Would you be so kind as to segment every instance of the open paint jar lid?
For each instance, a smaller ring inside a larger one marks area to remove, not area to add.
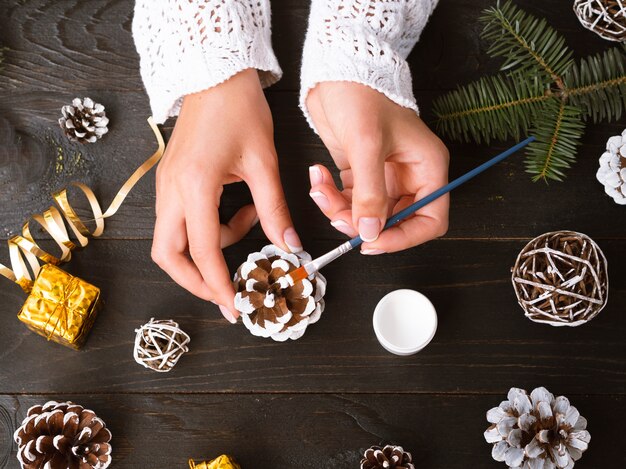
[[[429,344],[435,334],[437,327],[437,315],[434,307],[427,297],[416,291],[408,289],[401,289],[390,292],[381,299],[375,309],[373,316],[373,325],[376,336],[381,345],[388,351],[397,355],[410,355],[416,353]]]

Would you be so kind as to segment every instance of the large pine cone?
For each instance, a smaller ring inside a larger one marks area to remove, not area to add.
[[[363,469],[416,469],[412,461],[412,457],[410,453],[405,451],[401,446],[386,445],[384,448],[378,446],[374,446],[365,451],[364,457],[361,461],[360,468]]]
[[[254,336],[269,337],[277,341],[300,338],[304,333],[308,325],[318,321],[324,308],[324,299],[326,280],[321,274],[316,273],[301,281],[291,284],[287,282],[285,275],[312,259],[306,251],[295,254],[288,253],[273,245],[267,245],[259,252],[250,254],[246,262],[240,266],[235,275],[234,280],[237,293],[235,297],[235,306],[241,314],[243,323]]]
[[[82,100],[79,98],[75,98],[70,105],[62,106],[62,112],[63,116],[59,119],[59,124],[68,138],[72,141],[82,143],[94,143],[108,132],[108,126],[109,120],[106,116],[105,108],[102,104],[96,103],[91,99],[87,97]]]
[[[508,393],[508,400],[502,402],[499,407],[493,408],[487,412],[487,420],[492,424],[484,433],[487,443],[494,443],[492,455],[496,461],[504,462],[512,469],[573,469],[575,461],[581,458],[582,454],[588,447],[591,435],[586,430],[587,422],[564,396],[555,397],[544,388],[540,387],[533,390],[529,398],[525,390],[513,388]]]
[[[104,469],[110,465],[112,448],[109,442],[112,436],[109,430],[105,428],[105,423],[92,411],[70,402],[61,403],[50,401],[43,405],[37,405],[30,408],[22,424],[15,432],[14,438],[18,446],[17,457],[23,469]]]

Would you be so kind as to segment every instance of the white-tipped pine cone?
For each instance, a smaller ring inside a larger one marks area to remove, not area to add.
[[[112,463],[110,442],[112,435],[103,422],[94,412],[74,403],[49,401],[45,404],[31,407],[27,412],[27,416],[13,436],[18,446],[17,457],[23,469],[105,469]]]
[[[407,452],[400,446],[388,445],[383,447],[373,446],[366,450],[360,464],[360,469],[415,469],[412,459],[411,453]]]
[[[108,126],[109,120],[106,115],[105,109],[103,105],[95,102],[91,99],[87,97],[83,99],[77,98],[73,100],[71,105],[66,105],[62,107],[62,116],[58,122],[67,137],[72,141],[82,143],[94,143],[108,132]]]
[[[596,174],[597,180],[604,185],[605,191],[617,204],[626,205],[626,130],[624,130],[621,135],[614,136],[608,139],[606,147],[606,152],[602,154],[599,160],[600,166]]]
[[[235,288],[237,292],[235,298],[235,307],[241,314],[243,323],[253,335],[280,341],[300,338],[304,333],[308,325],[318,322],[325,307],[323,298],[326,286],[326,280],[321,274],[316,273],[301,281],[291,284],[285,279],[285,275],[311,260],[311,256],[305,252],[294,254],[288,253],[273,245],[267,245],[260,251],[249,255],[247,261],[240,266],[234,277]]]
[[[564,396],[555,397],[543,387],[538,387],[528,396],[526,391],[518,388],[511,388],[505,401],[487,412],[487,420],[492,424],[484,433],[486,441],[493,444],[492,457],[497,461],[504,462],[512,469],[572,469],[587,448],[590,441],[590,434],[586,430],[587,422]]]

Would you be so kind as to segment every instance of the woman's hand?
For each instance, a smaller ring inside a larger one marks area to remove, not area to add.
[[[263,229],[270,241],[285,250],[297,251],[302,249],[298,236],[294,230],[280,181],[277,158],[273,140],[273,125],[270,111],[262,90],[256,70],[249,69],[239,73],[220,85],[185,97],[179,117],[163,158],[157,169],[156,221],[152,251],[152,259],[179,284],[198,297],[217,303],[226,319],[234,323],[239,314],[234,308],[234,289],[221,249],[238,241],[260,220]],[[220,224],[218,210],[224,185],[244,180],[250,188],[255,203],[241,208],[225,226]]]
[[[443,235],[447,231],[449,200],[447,195],[438,199],[398,225],[380,233],[388,217],[447,183],[449,155],[444,144],[411,109],[401,107],[370,87],[352,82],[322,82],[309,92],[306,104],[318,132],[340,171],[343,190],[337,188],[328,169],[320,165],[310,167],[311,189],[310,195],[336,229],[350,236],[360,235],[365,242],[360,250],[364,254],[377,254],[402,250]]]

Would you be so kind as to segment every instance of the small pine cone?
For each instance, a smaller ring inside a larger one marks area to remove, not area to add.
[[[94,143],[108,132],[108,126],[109,120],[106,116],[105,108],[102,104],[96,103],[91,99],[87,97],[82,100],[79,98],[75,98],[70,105],[66,105],[62,107],[62,112],[63,116],[59,119],[59,124],[67,137],[72,141],[82,143]]]
[[[105,423],[92,411],[70,402],[61,403],[50,401],[45,404],[31,407],[27,412],[27,416],[13,436],[18,446],[17,457],[23,469],[92,469],[106,469],[111,463],[111,432],[105,428]]]
[[[360,469],[416,469],[412,461],[412,457],[410,453],[405,451],[401,446],[386,445],[384,448],[377,446],[373,446],[365,451],[364,456],[360,464]]]
[[[572,469],[587,448],[590,441],[590,435],[586,428],[587,422],[564,396],[555,397],[544,388],[540,387],[533,390],[529,397],[523,389],[513,388],[508,392],[507,400],[487,412],[487,421],[492,424],[484,433],[487,443],[493,443],[492,456],[496,461],[505,462],[510,469],[532,469],[536,468],[553,469]]]

